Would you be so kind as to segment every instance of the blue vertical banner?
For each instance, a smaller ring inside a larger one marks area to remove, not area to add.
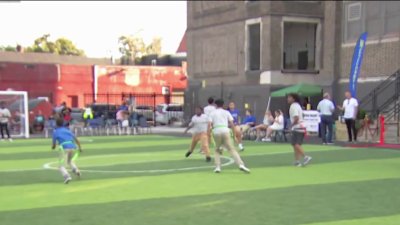
[[[356,98],[357,90],[357,82],[359,75],[361,67],[364,51],[366,46],[366,42],[368,34],[367,32],[363,32],[357,42],[356,47],[355,45],[352,61],[350,74],[349,79],[350,79],[349,86],[349,90],[354,98],[355,96]]]

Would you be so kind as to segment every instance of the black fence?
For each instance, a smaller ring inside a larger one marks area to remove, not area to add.
[[[130,113],[135,112],[140,116],[144,116],[148,121],[155,125],[159,124],[162,125],[168,125],[177,122],[185,123],[184,110],[184,93],[174,93],[170,95],[165,95],[153,93],[120,93],[118,94],[112,93],[97,94],[96,98],[93,94],[84,94],[84,104],[91,106],[96,117],[102,116],[108,119],[116,118],[116,114],[119,108],[124,102],[128,102],[129,110]]]

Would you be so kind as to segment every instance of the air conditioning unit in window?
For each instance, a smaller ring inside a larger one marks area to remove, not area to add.
[[[361,2],[356,2],[358,3],[354,3],[348,4],[347,9],[347,20],[350,21],[357,21],[361,19],[362,11],[362,7]]]

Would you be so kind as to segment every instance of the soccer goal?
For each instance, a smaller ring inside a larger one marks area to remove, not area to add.
[[[9,126],[10,133],[12,137],[22,137],[29,138],[29,118],[28,99],[28,95],[26,91],[0,91],[0,103],[4,103],[6,108],[10,111],[11,117],[8,122]]]

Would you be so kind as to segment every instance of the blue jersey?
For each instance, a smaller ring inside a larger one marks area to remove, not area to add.
[[[53,133],[53,144],[56,144],[56,141],[64,149],[76,149],[76,146],[74,140],[74,136],[70,130],[68,128],[64,127],[57,127]]]
[[[229,108],[228,110],[232,116],[234,120],[235,121],[233,121],[236,126],[239,122],[239,113],[240,113],[238,109],[230,110]]]
[[[256,123],[256,118],[253,116],[246,116],[243,122],[243,124],[252,123],[256,124],[254,123]]]

